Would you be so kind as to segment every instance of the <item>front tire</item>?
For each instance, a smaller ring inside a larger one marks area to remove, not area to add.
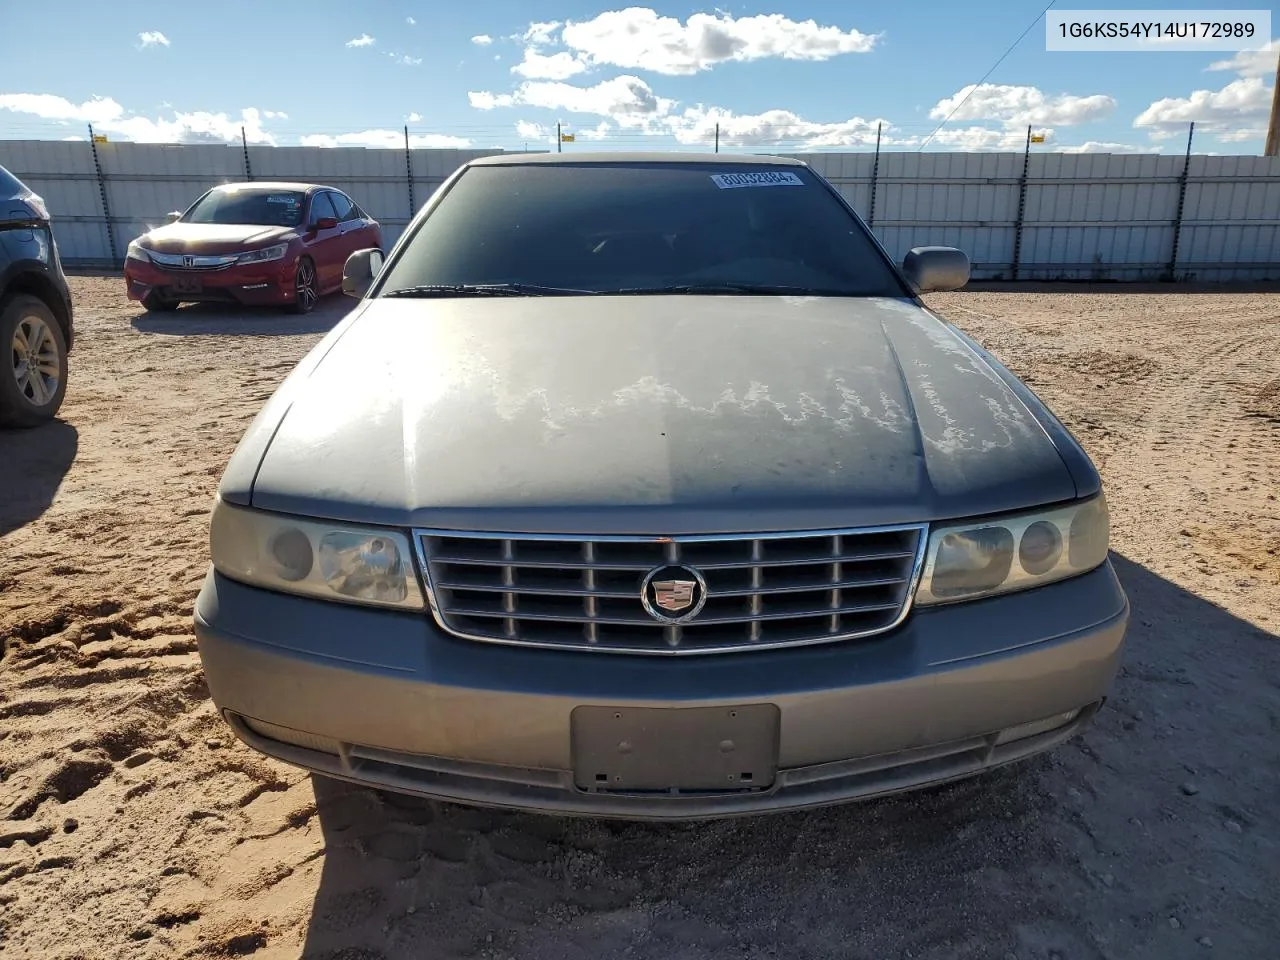
[[[0,425],[27,428],[38,426],[52,420],[60,408],[66,391],[67,354],[64,332],[49,307],[37,297],[20,295],[11,299],[0,313],[0,344],[7,362],[0,366]]]
[[[314,263],[309,257],[302,257],[298,262],[295,281],[295,296],[291,308],[293,313],[302,315],[309,314],[315,308],[319,299],[319,285]]]
[[[169,300],[162,298],[156,291],[151,291],[146,295],[142,301],[142,306],[149,312],[170,312],[176,310],[179,306],[179,302],[174,300]]]

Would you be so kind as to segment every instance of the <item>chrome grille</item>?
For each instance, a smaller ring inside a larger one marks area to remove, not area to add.
[[[435,621],[446,631],[465,638],[522,645],[652,654],[695,654],[832,642],[874,635],[892,629],[905,617],[923,557],[925,527],[901,527],[733,537],[564,537],[477,534],[448,531],[415,531]],[[696,616],[681,623],[664,622],[648,614],[642,601],[642,585],[649,572],[677,563],[697,571],[706,582],[706,602]]]
[[[158,265],[172,269],[187,270],[216,270],[225,268],[234,264],[238,258],[238,254],[218,255],[199,255],[167,254],[154,251],[147,251],[152,261]]]

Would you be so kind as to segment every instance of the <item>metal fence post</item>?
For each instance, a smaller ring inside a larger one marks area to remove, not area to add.
[[[119,261],[113,223],[111,214],[106,186],[106,178],[101,164],[92,124],[88,124],[89,140],[99,190],[106,228],[110,255],[113,266],[118,265]]]
[[[404,128],[406,169],[409,203],[409,215],[411,221],[415,211],[415,205],[413,176],[409,134],[407,124]]]
[[[870,188],[869,212],[867,221],[869,230],[874,228],[878,175],[878,169],[880,157],[882,122],[878,122],[876,142]]]
[[[1019,273],[1020,265],[1022,237],[1024,221],[1029,168],[1029,156],[1032,128],[1029,124],[1027,131],[1024,152],[1024,162],[1022,174],[1019,181],[1019,194],[1011,268],[1011,280],[1016,281]]]
[[[247,139],[243,125],[241,128],[243,154],[244,162],[245,176],[247,181],[252,181],[252,176],[249,153],[247,143]]]
[[[1173,282],[1176,278],[1175,272],[1178,255],[1189,173],[1189,168],[1195,123],[1190,122],[1183,170],[1180,176],[1176,210],[1173,226],[1171,253],[1166,272],[1166,281]]]
[[[717,122],[715,126],[715,153],[719,153],[720,133],[720,124]]]

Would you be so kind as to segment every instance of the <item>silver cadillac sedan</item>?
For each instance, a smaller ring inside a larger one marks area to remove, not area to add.
[[[832,185],[795,159],[714,155],[548,155],[496,156],[470,162],[444,183],[390,252],[358,250],[345,265],[344,289],[360,303],[292,372],[245,433],[222,478],[211,522],[211,568],[196,605],[195,628],[212,698],[235,734],[257,751],[334,778],[460,803],[620,818],[702,818],[799,808],[870,797],[972,775],[1052,748],[1081,731],[1104,702],[1119,665],[1130,606],[1108,559],[1108,513],[1097,470],[1063,425],[997,359],[923,305],[919,294],[964,286],[970,261],[952,247],[915,247],[898,267]]]

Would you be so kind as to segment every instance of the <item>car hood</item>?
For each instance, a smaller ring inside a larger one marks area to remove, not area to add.
[[[262,509],[363,522],[496,531],[666,534],[818,529],[972,516],[1068,500],[1079,492],[1057,443],[1045,430],[1052,417],[999,364],[935,315],[908,299],[698,296],[368,300],[303,361],[256,421],[224,478],[224,492],[253,476],[251,504]]]
[[[142,239],[144,245],[153,250],[164,253],[213,254],[242,252],[268,243],[293,237],[297,233],[292,228],[262,225],[173,223],[150,231]]]

